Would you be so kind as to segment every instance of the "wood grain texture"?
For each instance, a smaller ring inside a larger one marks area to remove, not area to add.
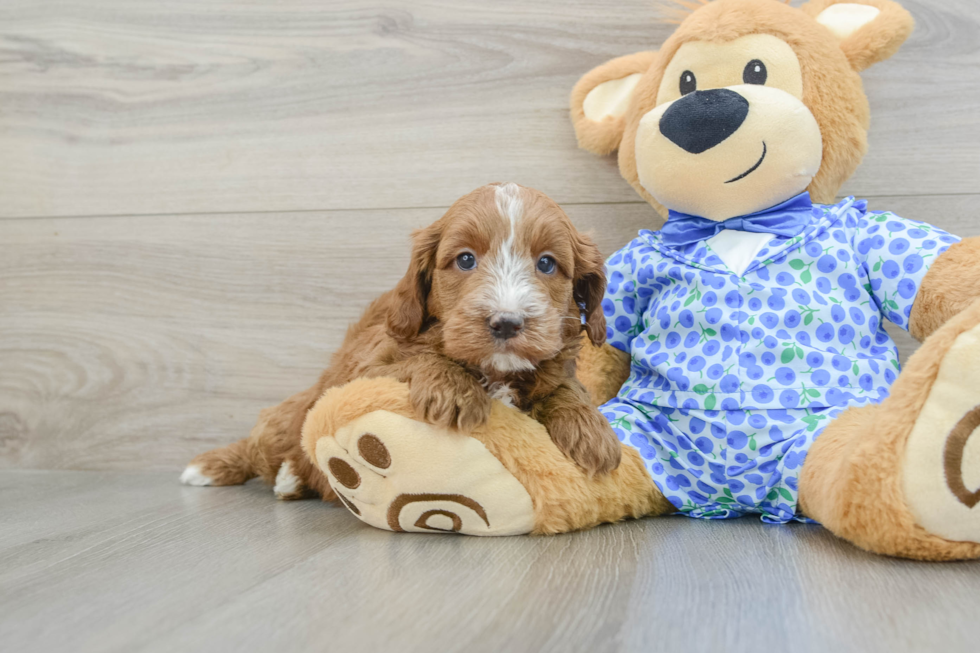
[[[0,220],[0,426],[0,467],[79,469],[177,469],[199,452],[246,436],[259,411],[312,384],[348,326],[373,297],[392,287],[407,267],[409,230],[437,219],[443,209],[409,209],[244,215]],[[607,255],[630,240],[640,228],[659,226],[659,218],[646,204],[576,205],[567,208],[576,225],[593,233]],[[980,235],[975,209],[980,196],[945,198],[896,197],[872,201],[871,207],[926,220],[960,235]],[[892,329],[905,357],[916,347],[907,333]]]
[[[935,565],[894,560],[863,553],[814,525],[767,526],[748,518],[720,524],[677,517],[642,520],[570,535],[548,537],[485,538],[385,533],[362,524],[342,509],[313,501],[278,503],[267,488],[253,482],[242,488],[190,488],[178,486],[174,474],[10,471],[0,472],[0,537],[0,639],[10,651],[162,651],[471,651],[757,651],[974,651],[980,628],[975,616],[980,580],[980,563]]]
[[[494,180],[514,180],[540,188],[562,203],[636,200],[611,159],[598,159],[576,148],[566,103],[574,82],[590,68],[616,56],[657,47],[673,27],[658,23],[650,0],[536,2],[464,0],[317,1],[221,0],[4,0],[0,14],[0,216],[73,216],[445,206],[472,187]],[[980,161],[974,149],[980,133],[975,110],[980,103],[980,5],[973,0],[905,0],[919,27],[897,56],[864,74],[873,112],[871,152],[845,192],[866,195],[980,193]]]

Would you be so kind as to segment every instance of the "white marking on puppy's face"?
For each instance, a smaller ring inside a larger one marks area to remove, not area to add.
[[[533,284],[534,270],[534,262],[527,256],[519,254],[515,243],[518,227],[524,216],[520,186],[512,183],[496,186],[495,197],[498,210],[508,227],[508,235],[495,251],[491,252],[486,261],[487,273],[492,279],[488,288],[488,302],[491,313],[513,313],[523,318],[540,315],[546,307],[546,299]]]
[[[495,191],[495,200],[501,216],[509,221],[511,226],[511,235],[512,237],[517,223],[523,215],[523,201],[521,195],[521,188],[516,184],[512,182],[496,186]]]
[[[180,481],[182,484],[194,486],[210,486],[214,480],[203,474],[201,468],[196,465],[189,465],[182,473],[180,477]]]
[[[507,237],[486,257],[485,267],[489,280],[486,290],[486,303],[491,317],[503,313],[514,314],[523,321],[542,316],[549,308],[549,301],[538,285],[534,283],[535,263],[527,253],[518,251],[517,232],[524,215],[524,206],[521,189],[517,184],[509,183],[495,187],[495,202],[500,215],[507,225]],[[507,351],[509,340],[496,344],[499,350],[487,360],[485,365],[503,373],[530,371],[534,369],[534,364],[517,354]]]
[[[291,496],[297,494],[300,490],[302,486],[301,480],[292,471],[290,461],[284,461],[278,470],[274,487],[274,493],[279,497]]]

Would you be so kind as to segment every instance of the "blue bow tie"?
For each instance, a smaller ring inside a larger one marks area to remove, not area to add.
[[[801,233],[813,218],[813,204],[808,192],[804,192],[799,195],[771,208],[748,215],[735,217],[720,222],[671,210],[667,221],[659,232],[665,245],[676,247],[682,246],[708,239],[726,229],[760,233],[768,233],[785,237],[792,237]]]

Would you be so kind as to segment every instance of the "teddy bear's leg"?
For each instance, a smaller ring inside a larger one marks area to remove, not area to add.
[[[328,391],[309,413],[303,427],[303,449],[326,475],[343,503],[362,520],[376,527],[395,531],[450,532],[479,535],[564,532],[628,518],[674,510],[658,492],[634,449],[624,448],[622,465],[610,475],[591,478],[556,449],[542,425],[496,401],[488,424],[468,434],[444,430],[417,420],[410,404],[407,385],[391,379],[361,379]]]
[[[879,405],[848,410],[832,423],[814,443],[805,462],[800,482],[803,513],[823,523],[831,531],[870,551],[912,558],[934,560],[980,558],[980,377],[980,299],[975,302],[934,332],[911,358],[893,386],[891,396]]]

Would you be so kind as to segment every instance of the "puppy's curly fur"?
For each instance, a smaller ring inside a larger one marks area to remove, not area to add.
[[[184,482],[205,485],[234,485],[259,475],[276,487],[276,494],[285,499],[299,498],[313,492],[328,500],[335,498],[325,475],[303,453],[299,439],[307,412],[328,388],[343,385],[356,378],[387,376],[409,382],[411,403],[419,417],[435,425],[469,431],[487,422],[493,397],[499,398],[528,413],[547,427],[557,447],[592,475],[617,468],[622,453],[617,437],[574,375],[583,330],[595,346],[604,343],[606,328],[601,305],[605,284],[602,256],[592,241],[575,230],[565,213],[545,194],[513,184],[493,184],[478,189],[458,200],[438,222],[416,232],[409,270],[395,288],[375,300],[350,330],[316,385],[262,411],[248,439],[196,456],[185,472]],[[502,316],[510,320],[510,331],[504,337],[495,325]]]

